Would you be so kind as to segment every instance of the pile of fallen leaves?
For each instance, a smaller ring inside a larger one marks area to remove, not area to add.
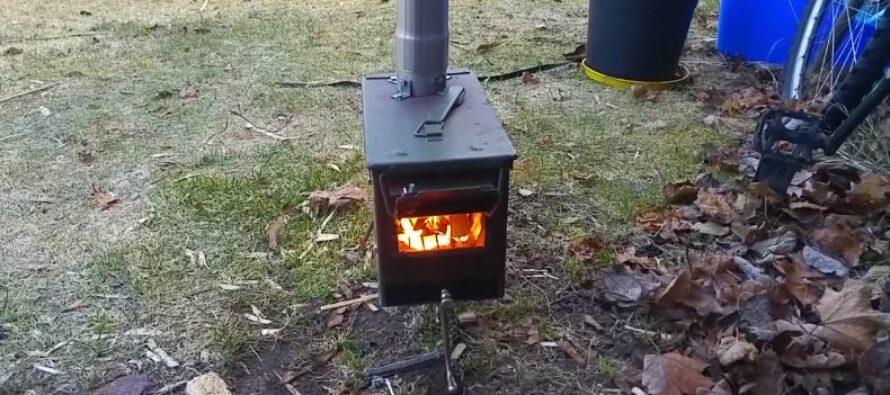
[[[760,182],[743,187],[722,183],[709,174],[699,176],[697,180],[666,185],[663,193],[669,207],[639,214],[638,225],[647,235],[644,240],[618,249],[615,254],[616,267],[600,279],[602,299],[620,308],[648,307],[650,313],[671,323],[663,330],[677,339],[657,354],[646,355],[641,366],[628,368],[617,383],[629,392],[661,395],[728,394],[776,395],[785,394],[890,394],[890,343],[886,340],[890,323],[887,279],[890,275],[890,182],[874,174],[863,175],[836,165],[798,172],[786,195],[777,194]]]

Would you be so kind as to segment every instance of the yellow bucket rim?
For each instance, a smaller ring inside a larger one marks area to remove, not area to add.
[[[629,89],[635,85],[639,85],[649,89],[658,90],[666,89],[684,82],[689,79],[691,72],[684,64],[679,64],[682,75],[675,79],[667,81],[638,81],[623,79],[606,75],[591,68],[586,63],[586,57],[581,63],[584,74],[590,79],[604,85],[619,89]]]

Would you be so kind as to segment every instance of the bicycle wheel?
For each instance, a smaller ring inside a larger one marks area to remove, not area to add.
[[[887,0],[811,0],[803,14],[786,63],[782,92],[783,99],[810,103],[812,108],[818,108],[826,103],[839,84],[845,80],[849,70],[858,63],[887,7]]]

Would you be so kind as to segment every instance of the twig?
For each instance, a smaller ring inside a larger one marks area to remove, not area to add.
[[[47,90],[59,85],[57,81],[56,83],[52,83],[38,88],[33,89],[0,99],[0,103],[3,103],[9,101],[29,95]]]
[[[268,137],[281,141],[287,141],[288,138],[271,132],[266,129],[259,126],[255,123],[243,115],[239,112],[234,110],[229,110],[230,113],[240,118],[249,124],[252,128],[254,130]]]
[[[180,387],[187,385],[187,381],[181,381],[166,385],[157,390],[152,394],[157,395],[163,395],[172,392]]]
[[[86,33],[77,33],[66,35],[53,36],[43,37],[23,37],[17,38],[11,37],[7,37],[0,39],[0,43],[4,41],[5,44],[19,43],[29,41],[48,41],[68,38],[81,37],[88,37],[100,35],[102,33],[96,32],[90,32]],[[5,41],[8,39],[10,41]]]
[[[201,7],[199,11],[202,12],[204,11],[209,2],[209,0],[205,0]]]
[[[657,337],[663,340],[668,340],[672,337],[670,335],[656,332],[633,327],[629,325],[624,325],[624,329],[638,334],[647,336],[652,337]]]
[[[311,81],[305,82],[301,81],[289,82],[275,82],[275,85],[290,88],[302,88],[325,87],[359,87],[361,86],[359,82],[351,80],[335,80],[331,81]]]
[[[502,81],[521,77],[525,73],[534,73],[546,71],[554,69],[571,64],[577,63],[576,62],[566,61],[561,62],[544,64],[504,73],[486,76],[480,76],[478,80],[485,81]]]
[[[17,137],[19,137],[30,134],[32,132],[21,132],[23,133],[19,133],[6,136],[2,137],[0,137],[0,142],[13,139]]]
[[[377,293],[373,293],[375,294],[365,295],[354,299],[348,300],[326,305],[320,307],[320,311],[325,311],[329,310],[338,309],[342,307],[346,307],[367,302],[377,298],[380,295]]]

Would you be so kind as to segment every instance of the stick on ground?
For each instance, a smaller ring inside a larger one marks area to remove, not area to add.
[[[59,85],[59,83],[52,83],[47,85],[16,94],[0,99],[0,103],[2,103],[17,99],[22,97],[47,90]]]

